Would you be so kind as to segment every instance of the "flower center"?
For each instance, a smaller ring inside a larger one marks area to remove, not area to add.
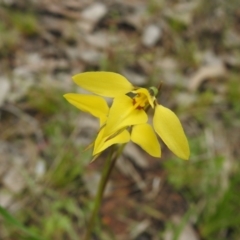
[[[133,105],[135,109],[139,109],[140,110],[145,108],[146,105],[147,107],[148,103],[148,99],[146,95],[141,93],[139,93],[132,99],[133,101]]]

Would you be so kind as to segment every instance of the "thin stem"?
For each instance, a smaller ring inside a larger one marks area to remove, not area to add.
[[[115,149],[117,148],[113,147],[112,147],[111,151],[108,156],[105,162],[103,167],[103,171],[99,185],[98,189],[97,194],[94,201],[94,207],[89,221],[88,224],[87,231],[84,240],[89,240],[92,232],[93,226],[94,226],[97,215],[98,214],[104,192],[106,186],[112,170],[118,157],[119,157],[122,152],[125,145],[124,143],[116,152]],[[115,152],[117,153],[114,155]]]
[[[158,93],[156,97],[158,96],[162,88],[163,84],[163,82],[161,81],[157,89],[158,89]]]

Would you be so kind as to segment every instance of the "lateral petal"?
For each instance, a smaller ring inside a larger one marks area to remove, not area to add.
[[[107,119],[107,115],[109,111],[109,108],[104,98],[103,98],[99,96],[89,95],[70,93],[66,94],[65,93],[64,98],[70,103],[82,111],[87,112],[100,119],[100,124],[101,126],[105,123]]]
[[[146,113],[143,109],[135,109],[133,105],[133,100],[129,97],[125,95],[121,95],[123,96],[116,97],[114,100],[109,112],[109,115],[106,124],[105,135],[109,135],[125,127],[137,124],[147,123],[148,117]]]
[[[141,148],[154,157],[160,157],[161,155],[161,150],[159,142],[155,133],[152,127],[148,124],[138,124],[140,125],[136,125],[132,128],[131,139],[134,143],[138,144]]]
[[[95,155],[101,152],[112,145],[118,143],[122,144],[130,141],[130,135],[128,131],[126,130],[121,131],[120,133],[115,136],[111,138],[111,136],[109,137],[104,137],[103,139],[103,133],[105,129],[104,127],[103,129],[98,135],[95,142],[93,153],[93,155]]]
[[[112,72],[104,72],[98,71],[100,72],[87,72],[78,74],[72,77],[74,82],[84,89],[101,96],[110,97],[115,97],[129,92],[134,88],[132,85],[126,78],[119,74]]]
[[[180,158],[187,160],[189,158],[190,152],[188,142],[181,124],[177,116],[170,109],[166,108],[161,105],[157,105],[155,108],[155,111],[153,119],[153,125],[155,130],[170,150]]]

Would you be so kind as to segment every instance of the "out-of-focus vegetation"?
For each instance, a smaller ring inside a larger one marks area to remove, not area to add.
[[[163,145],[163,156],[161,161],[143,155],[148,165],[143,167],[135,160],[125,154],[126,168],[130,167],[131,174],[124,175],[118,167],[113,175],[109,192],[104,201],[99,222],[96,227],[94,239],[109,239],[162,240],[179,239],[186,226],[190,226],[196,239],[211,240],[240,239],[240,219],[238,212],[240,205],[240,167],[239,163],[240,125],[240,41],[240,5],[238,0],[226,1],[196,1],[191,4],[184,1],[142,1],[142,5],[138,3],[110,3],[103,1],[107,9],[105,15],[96,22],[79,19],[80,13],[97,1],[82,3],[75,1],[68,5],[64,2],[52,3],[45,1],[41,4],[32,2],[29,6],[16,3],[2,5],[0,11],[0,82],[7,77],[11,87],[4,102],[0,104],[0,206],[0,239],[81,239],[92,205],[92,201],[97,185],[103,157],[96,162],[89,165],[92,152],[83,150],[94,138],[96,134],[95,124],[82,113],[66,103],[62,96],[65,92],[76,92],[81,91],[71,84],[70,76],[81,71],[100,70],[121,72],[137,83],[148,86],[158,85],[160,80],[164,82],[159,102],[175,111],[181,119],[190,142],[191,150],[191,159],[187,162],[174,158]],[[151,46],[145,46],[142,37],[145,29],[151,22],[161,28],[161,37]],[[106,33],[106,42],[93,42],[93,35],[97,39],[101,38]],[[153,187],[159,183],[156,193]],[[221,69],[215,73],[215,66]],[[101,33],[98,38],[94,33]],[[24,184],[17,188],[19,182]],[[143,181],[146,186],[141,188]],[[135,21],[132,16],[141,22]],[[139,15],[134,15],[139,10]]]
[[[1,57],[6,57],[12,54],[12,52],[17,50],[15,49],[19,47],[19,46],[22,36],[29,37],[33,37],[37,36],[39,27],[37,21],[36,17],[31,13],[29,12],[23,12],[20,10],[16,10],[2,9],[1,12],[2,13],[0,17],[0,36],[1,34],[0,43],[0,51]]]

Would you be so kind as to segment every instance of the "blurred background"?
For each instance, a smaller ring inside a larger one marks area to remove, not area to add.
[[[211,240],[240,239],[240,44],[240,0],[191,0],[126,0],[118,1],[70,0],[34,1],[1,0],[0,7],[0,224],[0,240],[45,239],[59,240],[64,239],[74,240],[82,239],[88,217],[93,205],[93,200],[101,174],[104,155],[90,165],[91,151],[81,151],[95,138],[98,128],[98,123],[96,119],[79,111],[65,101],[61,95],[71,92],[81,92],[80,88],[72,83],[71,76],[80,72],[96,70],[114,71],[122,74],[135,85],[147,87],[156,86],[162,81],[163,87],[158,100],[161,104],[173,110],[180,118],[190,143],[191,157],[189,161],[184,161],[176,157],[161,143],[163,153],[161,159],[154,159],[133,144],[129,143],[111,175],[95,230],[94,240]]]

